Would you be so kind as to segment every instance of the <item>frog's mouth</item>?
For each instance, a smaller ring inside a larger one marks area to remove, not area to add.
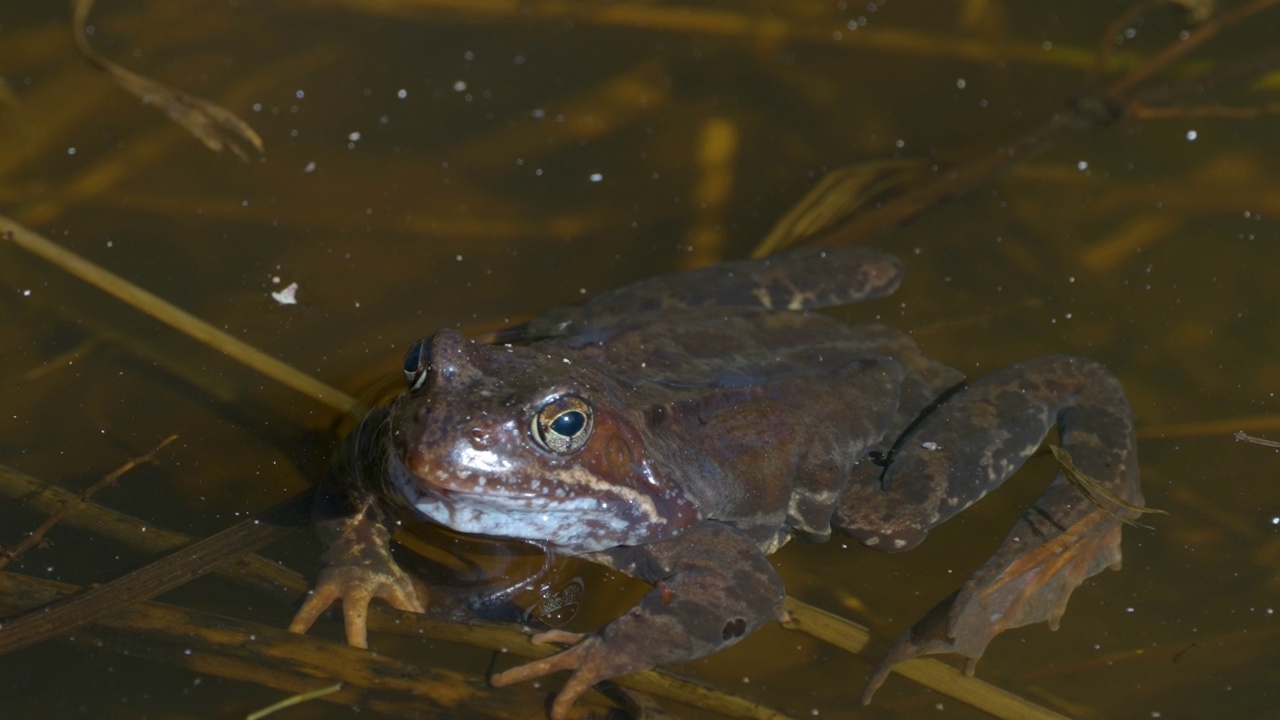
[[[475,492],[447,488],[425,481],[410,471],[400,458],[392,454],[387,465],[386,475],[391,488],[421,515],[437,523],[462,533],[548,544],[566,553],[577,554],[652,541],[661,531],[654,526],[667,524],[665,519],[652,517],[626,502],[601,500],[595,497],[566,498],[547,494],[526,493],[514,494],[491,487]]]

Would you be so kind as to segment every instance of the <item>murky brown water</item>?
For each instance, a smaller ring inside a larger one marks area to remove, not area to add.
[[[890,0],[881,7],[849,3],[507,3],[384,2],[172,3],[103,1],[92,17],[94,47],[129,68],[226,105],[259,131],[268,149],[260,162],[213,154],[90,68],[75,54],[63,8],[12,7],[0,30],[5,109],[0,137],[0,202],[6,215],[297,368],[354,395],[395,374],[408,343],[442,326],[479,332],[688,261],[690,237],[712,238],[710,253],[743,257],[826,170],[871,159],[904,158],[947,164],[990,151],[1042,122],[1080,91],[1093,47],[1124,4],[967,3]],[[1268,80],[1179,95],[1175,104],[1272,106],[1272,115],[1131,120],[1082,133],[876,241],[906,258],[907,280],[895,298],[842,312],[852,320],[876,317],[914,333],[928,352],[973,375],[1034,355],[1065,351],[1102,360],[1126,383],[1138,417],[1147,502],[1170,513],[1126,532],[1124,571],[1099,575],[1076,592],[1059,633],[1037,626],[1002,634],[979,665],[979,677],[1066,715],[1089,718],[1267,717],[1280,702],[1280,490],[1280,453],[1231,440],[1237,428],[1279,440],[1280,172],[1276,74]],[[203,347],[0,240],[0,463],[76,490],[177,432],[177,443],[95,500],[163,527],[204,536],[315,481],[338,413]],[[866,710],[856,703],[862,681],[881,649],[984,560],[1053,468],[1034,460],[1021,477],[905,555],[887,556],[847,543],[791,544],[775,557],[792,595],[873,626],[876,645],[858,657],[777,627],[682,670],[797,717],[985,717],[960,703],[894,677]],[[84,644],[53,643],[0,658],[0,696],[18,717],[232,717],[286,693],[186,669]],[[84,531],[60,527],[10,570],[82,585],[109,580],[151,559]],[[290,606],[208,579],[164,600],[282,628]],[[1273,8],[1147,86],[1253,56],[1272,46],[1280,16]],[[733,181],[726,203],[706,202],[698,156],[709,128],[737,136],[721,172]],[[395,655],[482,677],[488,654],[396,641]],[[1121,58],[1150,57],[1179,33],[1175,14],[1157,12],[1137,27]],[[0,502],[0,544],[15,545],[43,518],[12,498]],[[300,536],[267,551],[312,576],[318,566],[318,544]],[[267,293],[298,281],[299,306],[279,307]],[[355,714],[322,704],[289,717]],[[516,712],[538,717],[536,700]]]

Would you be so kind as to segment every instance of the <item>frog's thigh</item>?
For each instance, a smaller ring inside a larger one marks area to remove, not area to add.
[[[1086,359],[1053,355],[1003,369],[962,389],[928,412],[899,441],[891,463],[881,477],[873,466],[863,468],[863,476],[855,476],[836,513],[839,526],[864,543],[887,551],[906,550],[921,542],[929,530],[978,500],[1014,473],[1037,448],[1055,422],[1059,427],[1063,444],[1079,468],[1128,501],[1141,504],[1136,468],[1136,452],[1130,410],[1119,382],[1103,366]],[[1055,482],[1028,512],[1059,531],[1085,515],[1091,507],[1067,482]]]

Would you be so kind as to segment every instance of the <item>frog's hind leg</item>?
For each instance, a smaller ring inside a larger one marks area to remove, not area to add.
[[[1000,371],[954,393],[911,426],[899,441],[879,482],[853,483],[837,511],[837,524],[863,542],[887,550],[905,550],[921,541],[928,530],[975,502],[1017,470],[1035,451],[1056,422],[1062,443],[1079,469],[1132,506],[1142,506],[1135,440],[1129,406],[1119,383],[1104,367],[1085,359],[1056,356],[1035,360]],[[970,657],[969,673],[991,639],[1004,630],[1044,620],[1055,630],[1073,589],[1104,568],[1120,566],[1120,523],[1137,515],[1137,510],[1106,500],[1089,500],[1060,471],[1044,494],[1023,515],[994,555],[952,596],[943,601],[899,640],[869,681],[863,699],[867,702],[894,665],[922,654],[954,652]]]

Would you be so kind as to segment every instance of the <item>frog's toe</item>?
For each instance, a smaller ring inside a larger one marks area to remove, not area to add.
[[[538,678],[562,670],[571,670],[572,674],[554,700],[550,712],[551,720],[562,720],[567,717],[574,703],[595,684],[636,670],[629,661],[606,647],[598,635],[587,636],[552,630],[541,636],[562,635],[566,638],[551,640],[557,642],[575,642],[573,646],[557,654],[498,673],[491,677],[491,684],[500,687]]]
[[[323,572],[317,586],[299,609],[289,627],[290,632],[305,633],[325,610],[338,600],[342,603],[347,643],[354,647],[367,648],[368,629],[367,624],[368,607],[373,598],[381,598],[397,610],[422,613],[426,610],[418,589],[409,576],[398,569],[394,572],[382,572],[359,566],[330,567]]]
[[[288,630],[296,634],[305,634],[325,610],[336,600],[340,599],[341,595],[336,588],[328,586],[318,586],[310,592],[290,623]]]
[[[546,631],[534,634],[531,638],[532,642],[541,644],[550,643],[554,643],[569,646],[573,646],[578,644],[591,635],[580,633],[571,632],[555,629],[551,629]]]

